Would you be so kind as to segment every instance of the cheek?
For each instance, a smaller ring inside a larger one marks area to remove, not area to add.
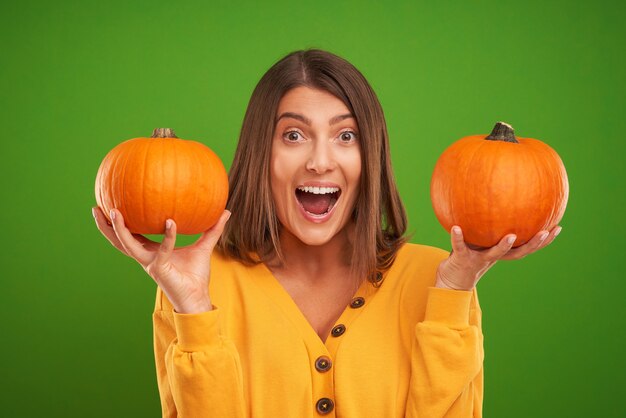
[[[306,147],[291,147],[283,145],[280,140],[275,140],[270,159],[271,170],[270,174],[272,183],[286,185],[290,186],[294,177],[303,169],[306,158]]]
[[[290,171],[288,163],[286,163],[286,159],[281,157],[280,155],[274,155],[271,160],[270,173],[270,179],[273,191],[278,192],[284,184],[289,177],[289,171]]]
[[[357,152],[351,156],[351,158],[346,160],[344,166],[344,174],[349,187],[350,192],[347,196],[347,207],[350,211],[354,210],[354,206],[356,203],[359,193],[362,169],[362,165],[360,152]]]
[[[354,177],[354,181],[358,184],[360,182],[362,167],[360,157],[357,162],[355,164],[353,168]]]
[[[280,203],[285,199],[283,198],[284,192],[284,188],[282,183],[280,179],[284,177],[280,172],[280,167],[276,167],[272,162],[270,177],[270,181],[272,197],[274,203],[277,210],[280,211],[283,205]]]
[[[282,212],[283,209],[291,191],[291,179],[294,177],[296,168],[294,164],[294,159],[278,147],[273,147],[270,162],[270,183],[272,195],[277,211]]]
[[[348,158],[346,160],[344,164],[345,170],[345,174],[348,180],[351,184],[354,191],[358,190],[358,185],[360,181],[361,177],[362,165],[360,152],[356,151]]]

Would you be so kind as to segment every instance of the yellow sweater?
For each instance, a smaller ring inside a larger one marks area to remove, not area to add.
[[[405,244],[400,250],[381,287],[377,289],[366,281],[342,314],[324,344],[288,294],[263,263],[251,268],[213,253],[210,292],[214,311],[196,314],[178,314],[159,288],[153,317],[156,366],[163,417],[206,418],[311,418],[324,416],[345,418],[440,417],[482,417],[483,375],[483,339],[481,329],[481,312],[475,291],[453,291],[433,287],[438,264],[449,255],[446,251],[425,245]]]

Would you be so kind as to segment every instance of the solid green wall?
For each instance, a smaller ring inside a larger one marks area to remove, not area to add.
[[[294,49],[320,46],[353,62],[372,83],[386,112],[396,176],[409,215],[413,241],[450,249],[449,238],[434,216],[429,197],[429,180],[437,157],[451,142],[470,134],[488,133],[498,119],[511,123],[519,136],[543,139],[560,154],[569,174],[570,196],[561,234],[549,247],[522,260],[498,263],[478,285],[485,320],[485,417],[624,417],[624,253],[624,150],[626,78],[624,9],[622,2],[522,1],[359,2],[338,0],[303,3],[117,1],[3,2],[1,6],[0,111],[2,138],[0,176],[2,198],[0,308],[2,323],[0,402],[3,417],[156,417],[160,412],[152,354],[151,321],[155,285],[134,261],[121,255],[98,233],[91,215],[95,174],[104,155],[122,140],[149,135],[154,127],[172,127],[180,137],[205,142],[230,165],[247,102],[258,79],[276,60]]]

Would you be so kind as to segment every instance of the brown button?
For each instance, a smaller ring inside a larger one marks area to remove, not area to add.
[[[338,337],[344,334],[346,327],[342,324],[340,324],[336,326],[331,330],[331,335],[334,337]]]
[[[319,356],[315,362],[315,366],[316,370],[323,373],[323,372],[327,372],[332,366],[332,361],[326,356]]]
[[[322,398],[317,401],[316,406],[317,412],[322,415],[325,415],[331,413],[334,408],[334,403],[331,399],[327,398]]]
[[[365,302],[365,299],[362,297],[357,297],[353,299],[350,304],[350,307],[354,309],[359,308],[363,306]]]

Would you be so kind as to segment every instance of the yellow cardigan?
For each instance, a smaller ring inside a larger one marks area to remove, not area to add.
[[[324,344],[290,297],[264,264],[250,267],[216,254],[212,256],[210,294],[215,310],[194,314],[176,314],[163,292],[158,288],[153,318],[156,367],[163,417],[207,418],[312,418],[321,416],[346,418],[439,417],[482,417],[484,339],[481,330],[481,312],[475,291],[453,291],[433,287],[438,264],[449,255],[446,251],[425,245],[404,244],[379,289],[365,281],[342,314]]]

